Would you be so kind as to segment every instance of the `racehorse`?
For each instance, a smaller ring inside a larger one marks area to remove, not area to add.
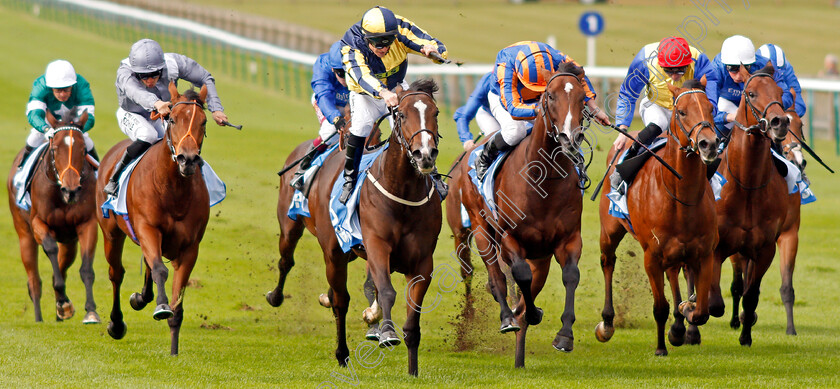
[[[206,86],[202,86],[199,92],[190,89],[180,96],[174,83],[169,84],[172,108],[167,120],[168,126],[163,140],[150,147],[143,158],[138,162],[127,184],[126,203],[128,214],[124,219],[110,210],[107,218],[97,211],[104,240],[104,252],[110,266],[109,275],[113,288],[113,305],[107,332],[114,339],[122,339],[127,331],[120,304],[120,289],[125,271],[121,260],[126,234],[139,244],[146,265],[144,285],[141,292],[130,295],[130,306],[139,311],[154,299],[153,285],[157,287],[158,294],[153,318],[157,320],[168,319],[171,337],[171,355],[177,355],[179,334],[184,312],[183,302],[185,288],[198,256],[199,246],[209,218],[209,195],[201,170],[202,160],[200,153],[205,134],[206,116],[204,112],[204,103],[207,93]],[[126,139],[113,147],[102,160],[102,169],[97,182],[97,204],[101,207],[107,198],[104,189],[115,164],[131,141]],[[168,272],[162,257],[170,258],[174,273],[172,288],[172,300],[174,304],[170,307],[165,288]]]
[[[433,266],[433,253],[442,222],[440,199],[429,176],[434,167],[439,137],[437,121],[438,109],[433,96],[438,87],[432,80],[418,80],[407,90],[398,92],[399,104],[394,113],[394,128],[388,140],[388,147],[371,166],[366,180],[360,184],[359,220],[362,232],[364,249],[356,247],[346,254],[341,248],[330,220],[330,195],[335,181],[341,177],[345,157],[338,152],[330,155],[313,181],[309,197],[310,217],[299,217],[297,221],[286,217],[294,190],[288,184],[287,176],[281,176],[278,206],[278,216],[281,232],[280,241],[279,280],[276,288],[265,297],[273,307],[282,304],[285,279],[294,262],[293,255],[295,247],[305,228],[315,235],[323,251],[329,285],[328,302],[336,319],[337,335],[336,360],[345,367],[350,359],[346,339],[346,317],[350,297],[346,287],[348,262],[359,256],[365,259],[377,293],[377,302],[383,312],[384,318],[379,329],[379,347],[390,347],[401,343],[390,315],[396,296],[390,277],[392,271],[403,273],[409,284],[407,295],[407,316],[403,331],[408,353],[408,373],[418,375],[417,355],[420,338],[419,322],[423,299],[430,283]],[[301,156],[306,146],[300,145],[287,160],[287,164]]]
[[[85,324],[99,323],[92,288],[94,280],[93,262],[97,239],[94,196],[95,184],[95,167],[88,161],[82,130],[88,118],[87,111],[76,121],[59,122],[47,111],[47,120],[54,130],[47,149],[42,154],[33,173],[30,190],[31,206],[29,212],[16,206],[16,191],[12,183],[24,151],[18,152],[7,180],[10,210],[18,236],[22,260],[28,276],[28,289],[34,308],[36,322],[42,321],[40,302],[42,286],[38,268],[37,246],[41,245],[53,268],[53,287],[56,298],[56,319],[60,321],[70,319],[76,312],[64,289],[68,269],[75,260],[77,247],[79,245],[82,259],[80,274],[86,290],[85,316],[83,320]]]
[[[500,306],[501,333],[517,331],[515,367],[524,367],[525,341],[528,326],[541,323],[543,312],[533,302],[545,284],[553,255],[563,270],[563,282],[566,288],[565,310],[562,315],[563,325],[552,343],[556,349],[569,352],[573,350],[574,294],[579,281],[578,264],[582,246],[581,233],[582,194],[575,166],[582,159],[577,149],[584,137],[582,124],[585,93],[583,88],[584,70],[571,63],[564,63],[553,74],[545,70],[546,88],[539,101],[540,113],[536,119],[531,134],[509,153],[494,182],[494,192],[498,198],[495,216],[469,178],[469,164],[463,161],[455,170],[460,170],[453,178],[453,185],[469,215],[472,230],[466,234],[458,222],[453,230],[457,255],[467,264],[471,239],[487,268],[491,293]],[[512,275],[522,294],[514,311],[507,304],[506,278],[499,265],[498,258],[510,266]]]
[[[793,201],[788,193],[786,183],[774,166],[771,154],[771,142],[783,142],[787,134],[790,120],[781,103],[782,91],[773,79],[774,69],[771,62],[751,76],[742,65],[740,72],[747,79],[730,137],[730,143],[724,152],[718,171],[729,182],[722,188],[721,199],[716,204],[720,241],[716,249],[716,271],[712,289],[710,310],[715,317],[723,314],[724,305],[720,289],[720,266],[725,259],[734,255],[745,270],[742,292],[736,289],[738,276],[733,283],[733,294],[743,295],[743,313],[739,316],[742,327],[739,343],[746,346],[752,345],[751,330],[756,320],[755,311],[758,301],[761,280],[772,262],[776,250],[775,243],[780,237],[785,225],[788,203]],[[791,285],[783,280],[782,295],[787,300],[785,285]],[[788,296],[792,306],[792,286]]]
[[[657,327],[657,342],[656,355],[664,356],[668,354],[664,334],[669,308],[664,291],[664,275],[667,271],[673,296],[675,321],[669,332],[669,339],[675,347],[684,344],[686,331],[683,319],[694,325],[704,324],[709,318],[708,294],[713,277],[714,251],[718,238],[713,192],[706,175],[706,165],[713,163],[717,156],[718,141],[714,129],[713,106],[706,97],[704,90],[706,82],[705,77],[699,82],[690,79],[682,88],[667,85],[674,97],[674,105],[666,146],[660,153],[664,161],[676,168],[682,179],[664,170],[662,164],[649,160],[643,167],[628,190],[627,201],[630,221],[609,215],[610,202],[605,191],[601,197],[599,210],[601,225],[601,265],[605,281],[605,304],[602,313],[603,320],[596,328],[596,338],[605,343],[614,333],[613,321],[614,317],[612,282],[616,258],[616,249],[627,231],[640,242],[645,254],[644,262],[654,299],[653,309]],[[695,274],[698,293],[696,303],[680,304],[678,272],[683,264]],[[612,161],[612,155],[620,151],[612,148],[606,161]]]
[[[782,223],[781,232],[776,241],[777,247],[779,251],[781,280],[780,296],[785,307],[787,320],[786,335],[797,335],[793,319],[794,292],[792,281],[799,241],[798,233],[800,222],[801,194],[797,192],[788,195],[785,203],[787,207]],[[786,158],[799,168],[803,173],[806,163],[798,139],[804,139],[801,118],[796,114],[794,106],[785,111],[790,121],[789,131],[783,143],[783,151]],[[731,286],[733,301],[733,308],[730,326],[734,329],[740,328],[740,320],[738,307],[740,298],[743,291],[743,264],[739,255],[735,255],[730,258],[733,269],[733,280]]]

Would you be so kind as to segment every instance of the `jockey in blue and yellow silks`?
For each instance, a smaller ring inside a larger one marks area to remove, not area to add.
[[[495,68],[496,83],[488,94],[491,112],[499,123],[501,128],[476,159],[475,165],[477,177],[481,180],[489,167],[500,151],[508,150],[519,143],[526,136],[528,127],[536,116],[539,100],[547,85],[548,80],[544,78],[543,69],[553,73],[561,63],[570,62],[577,64],[572,58],[544,43],[532,41],[522,41],[509,46],[501,50],[496,57]],[[600,110],[595,101],[595,94],[589,79],[585,77],[586,104],[595,115],[595,119],[600,123],[606,125],[610,123],[606,114]]]
[[[345,183],[339,199],[342,204],[346,202],[355,186],[358,167],[364,148],[365,139],[370,133],[377,119],[387,113],[387,108],[399,105],[397,95],[390,90],[399,85],[408,90],[404,82],[407,68],[407,55],[411,53],[429,56],[433,51],[446,58],[447,52],[443,43],[431,36],[408,20],[381,6],[377,6],[365,12],[361,21],[350,28],[342,38],[342,56],[348,87],[350,91],[349,101],[352,117],[347,144],[344,172]],[[437,180],[435,184],[443,184]]]

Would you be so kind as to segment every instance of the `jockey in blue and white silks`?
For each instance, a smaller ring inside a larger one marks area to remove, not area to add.
[[[478,82],[474,90],[467,100],[466,104],[458,108],[454,114],[453,118],[456,123],[459,138],[463,145],[465,151],[472,148],[474,139],[470,129],[470,123],[474,118],[481,133],[485,135],[489,135],[500,129],[499,123],[491,113],[488,94],[496,80],[494,72],[491,71],[484,75]]]
[[[792,64],[788,60],[781,47],[773,44],[763,44],[758,50],[758,54],[767,58],[772,62],[777,71],[782,71],[786,83],[788,87],[793,89],[796,94],[795,103],[795,110],[798,116],[803,117],[807,110],[802,94],[802,90]]]

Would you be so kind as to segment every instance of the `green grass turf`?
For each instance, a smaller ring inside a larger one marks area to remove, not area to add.
[[[333,357],[335,329],[330,312],[317,305],[317,297],[327,289],[319,247],[312,236],[306,233],[297,249],[297,263],[286,285],[287,302],[280,309],[269,307],[262,295],[275,285],[278,229],[275,213],[278,180],[275,174],[293,147],[317,131],[309,101],[296,100],[218,75],[218,88],[231,121],[246,125],[242,132],[210,125],[203,155],[228,184],[228,199],[211,210],[211,218],[185,300],[185,319],[181,334],[181,356],[169,357],[168,326],[151,318],[151,308],[137,313],[127,307],[128,296],[142,287],[138,249],[128,243],[124,258],[127,271],[121,297],[129,333],[118,342],[108,336],[104,325],[82,326],[80,314],[63,324],[52,321],[53,294],[47,290],[41,303],[46,322],[35,323],[9,212],[0,212],[0,291],[0,387],[312,387],[328,381],[339,387],[353,386],[339,379],[352,373],[338,367]],[[598,261],[598,222],[595,203],[585,200],[583,226],[584,250],[576,302],[575,351],[565,355],[549,346],[559,328],[564,294],[560,272],[555,265],[538,303],[546,312],[543,323],[529,330],[526,369],[513,369],[513,335],[498,335],[498,308],[483,290],[487,272],[479,264],[475,281],[478,310],[475,321],[465,324],[457,317],[462,299],[460,287],[449,293],[434,282],[426,299],[429,303],[440,292],[440,305],[421,317],[420,378],[407,376],[405,346],[387,351],[378,367],[362,368],[353,354],[357,383],[366,387],[450,386],[477,387],[522,385],[526,387],[838,387],[838,339],[833,326],[840,303],[837,222],[840,211],[840,187],[836,179],[812,162],[808,168],[819,202],[804,207],[799,260],[795,276],[797,337],[785,336],[784,309],[780,300],[778,267],[774,264],[765,277],[752,348],[738,346],[738,333],[729,329],[728,319],[713,319],[702,328],[702,346],[670,348],[668,358],[654,357],[655,334],[650,293],[637,243],[625,242],[616,273],[616,307],[622,324],[611,342],[601,345],[592,334],[603,304],[603,283]],[[2,8],[0,15],[0,51],[6,54],[0,78],[0,121],[7,139],[0,144],[0,158],[9,164],[29,133],[23,113],[31,83],[53,58],[68,58],[91,83],[97,102],[97,125],[91,134],[102,154],[123,137],[115,123],[114,72],[132,42],[111,40]],[[363,342],[363,260],[350,264],[351,301],[348,330],[351,353]],[[95,295],[100,315],[106,320],[112,304],[106,264],[100,247],[97,251]],[[438,165],[447,168],[459,150],[452,121],[442,118],[441,131],[445,136]],[[76,263],[70,270],[66,290],[79,311],[83,307],[84,292]],[[436,264],[458,265],[449,255],[453,248],[447,227],[443,228],[435,257]],[[403,323],[405,281],[394,273],[398,301],[393,317],[398,324]],[[827,141],[815,146],[831,166],[840,166]],[[598,153],[590,171],[594,178],[603,175],[604,154]],[[727,294],[731,273],[726,265],[723,277],[728,316],[732,308]],[[41,277],[48,286],[52,271],[41,254]],[[602,145],[614,138],[601,135]],[[458,352],[458,344],[470,346]]]

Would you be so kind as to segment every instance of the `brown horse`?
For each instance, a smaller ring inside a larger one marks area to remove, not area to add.
[[[787,195],[786,203],[787,207],[782,223],[781,232],[776,241],[780,256],[781,287],[780,292],[782,301],[785,307],[787,320],[786,334],[791,335],[797,335],[793,319],[794,291],[792,284],[792,279],[798,248],[799,236],[801,197],[800,192]],[[801,119],[796,113],[794,107],[791,107],[785,112],[790,121],[788,134],[782,144],[785,156],[803,172],[806,164],[798,139],[804,139],[802,130],[803,126]],[[741,323],[738,307],[743,288],[743,262],[738,254],[730,257],[733,269],[733,280],[731,286],[731,291],[733,299],[733,307],[730,325],[733,329],[739,328]],[[795,94],[791,88],[793,95],[795,101]]]
[[[153,316],[156,320],[168,319],[171,337],[171,355],[178,355],[178,339],[184,311],[183,304],[184,292],[191,272],[197,260],[199,248],[209,217],[209,197],[206,185],[200,170],[203,163],[200,154],[205,132],[206,117],[203,104],[207,94],[206,85],[197,93],[191,89],[180,96],[174,83],[169,84],[172,106],[164,141],[158,142],[149,148],[145,155],[138,163],[127,185],[127,220],[110,210],[107,219],[97,212],[103,234],[105,256],[110,266],[109,275],[113,288],[113,306],[107,331],[113,339],[122,339],[127,331],[120,304],[120,289],[125,271],[122,262],[122,253],[126,235],[132,236],[140,246],[146,265],[144,286],[141,292],[132,294],[130,304],[134,310],[140,310],[154,299],[153,283],[157,288],[158,295]],[[97,203],[100,207],[106,199],[104,190],[115,164],[131,141],[124,140],[113,147],[103,158],[101,171],[97,183]],[[165,288],[168,272],[162,257],[170,259],[175,273],[172,284],[172,299],[175,303],[170,307]]]
[[[408,373],[414,375],[418,373],[417,353],[420,340],[419,322],[423,299],[430,283],[433,266],[433,253],[441,226],[441,204],[430,177],[438,151],[437,107],[432,95],[438,88],[431,80],[421,80],[412,84],[410,90],[398,92],[399,102],[388,147],[371,166],[360,190],[359,219],[363,235],[364,249],[355,248],[346,254],[341,248],[330,220],[329,201],[334,182],[341,177],[344,158],[339,152],[330,155],[313,181],[309,197],[310,218],[300,217],[296,221],[286,217],[294,190],[288,184],[289,175],[281,177],[278,210],[281,233],[279,244],[281,258],[278,266],[280,271],[278,285],[265,297],[273,307],[283,303],[283,289],[286,277],[294,263],[294,249],[305,228],[316,236],[323,252],[330,289],[325,304],[330,306],[336,319],[337,335],[336,358],[342,367],[350,361],[346,338],[346,316],[350,298],[347,288],[347,264],[357,256],[367,259],[367,267],[375,284],[378,305],[382,308],[384,319],[379,328],[380,348],[401,343],[390,315],[396,296],[390,277],[392,271],[403,273],[409,283],[407,294],[407,317],[403,331],[408,353]],[[288,157],[287,164],[301,157],[306,147],[303,143]]]
[[[705,96],[705,75],[700,82],[689,81],[682,88],[667,85],[674,97],[674,106],[666,146],[660,153],[663,159],[680,173],[682,180],[666,171],[659,162],[650,160],[645,164],[628,190],[627,200],[630,222],[610,215],[608,211],[610,202],[605,191],[601,197],[599,210],[601,223],[601,264],[605,282],[605,304],[602,313],[603,320],[596,328],[596,338],[605,343],[614,333],[613,321],[614,317],[612,282],[616,258],[616,249],[627,231],[640,242],[645,254],[644,263],[654,299],[653,310],[657,326],[657,342],[656,355],[667,356],[664,333],[669,307],[664,290],[664,275],[667,271],[673,296],[675,321],[669,332],[669,339],[674,346],[681,346],[685,340],[684,318],[694,325],[704,324],[709,318],[708,294],[713,277],[714,261],[713,251],[718,239],[713,193],[706,176],[706,166],[715,160],[719,143],[714,130],[713,106]],[[683,264],[697,276],[698,297],[696,303],[679,304],[681,299],[677,274]],[[613,147],[606,160],[610,161],[617,150]]]
[[[773,165],[771,153],[771,142],[783,142],[787,134],[790,120],[782,105],[782,91],[773,78],[774,69],[771,62],[766,67],[751,75],[742,65],[740,72],[747,79],[731,134],[731,141],[724,153],[718,170],[728,182],[722,190],[721,199],[716,203],[720,241],[716,250],[716,272],[711,295],[711,311],[716,317],[723,314],[724,305],[720,289],[720,266],[726,258],[734,255],[746,270],[742,292],[733,288],[733,294],[743,294],[743,312],[739,317],[743,325],[739,341],[741,345],[749,346],[752,342],[751,330],[756,320],[755,311],[758,301],[761,281],[775,256],[775,242],[780,239],[791,199],[785,181]]]
[[[28,277],[28,292],[34,305],[35,321],[42,321],[40,302],[42,286],[38,268],[37,246],[41,245],[53,268],[53,286],[56,298],[56,317],[58,321],[70,319],[76,312],[65,291],[65,282],[68,269],[75,260],[77,247],[80,246],[82,261],[80,274],[86,289],[85,317],[82,322],[86,324],[99,323],[100,319],[96,311],[92,288],[94,280],[93,262],[97,238],[94,195],[95,185],[95,167],[88,161],[82,130],[88,118],[87,111],[75,122],[58,122],[48,111],[47,120],[56,132],[49,139],[48,147],[41,156],[33,173],[30,190],[31,207],[28,212],[17,206],[13,179],[23,154],[22,149],[16,157],[7,181],[10,208],[15,228],[18,234],[22,260]]]
[[[471,239],[487,268],[491,293],[500,306],[501,332],[517,331],[515,367],[524,367],[525,341],[528,325],[540,324],[543,313],[533,302],[544,287],[553,255],[561,267],[566,293],[565,309],[562,315],[563,325],[552,342],[555,349],[569,352],[573,350],[574,294],[579,281],[578,263],[581,253],[581,227],[582,195],[575,166],[581,159],[577,149],[584,137],[582,124],[585,93],[582,86],[584,70],[569,63],[561,65],[554,74],[546,73],[547,86],[540,100],[540,111],[531,134],[512,150],[498,172],[494,185],[497,202],[497,217],[491,213],[469,176],[469,164],[462,161],[456,169],[461,171],[454,176],[453,185],[471,220],[471,231],[465,234],[458,222],[453,230],[456,251],[461,261],[468,265]],[[507,303],[506,278],[499,265],[498,258],[510,266],[512,276],[522,293],[514,312]]]

